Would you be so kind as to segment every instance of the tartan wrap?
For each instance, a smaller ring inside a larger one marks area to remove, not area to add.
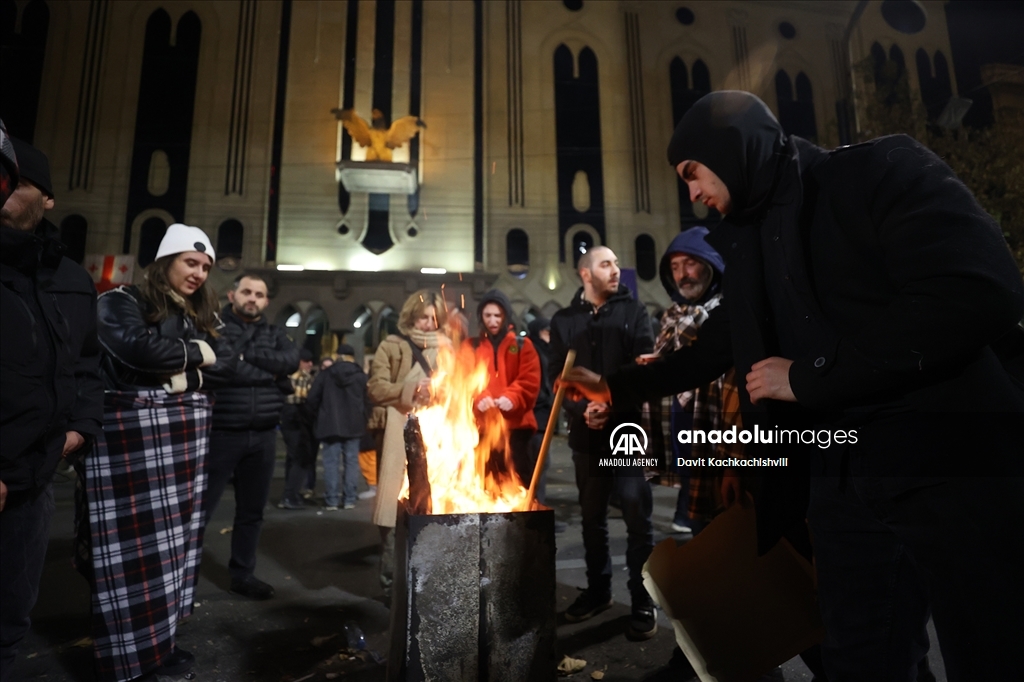
[[[160,389],[134,392],[105,392],[103,437],[85,463],[85,479],[91,547],[93,632],[97,680],[119,682],[146,674],[172,654],[178,620],[192,614],[201,548],[202,500],[207,485],[205,459],[208,452],[212,407],[205,393],[170,394]]]

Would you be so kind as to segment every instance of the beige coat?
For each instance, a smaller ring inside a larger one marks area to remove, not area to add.
[[[373,521],[378,526],[395,527],[397,514],[397,502],[405,477],[405,464],[404,427],[408,413],[414,408],[413,395],[417,383],[426,376],[422,368],[415,360],[409,343],[395,335],[389,335],[379,346],[371,365],[370,377],[367,386],[371,400],[378,406],[386,408],[387,414],[378,478]],[[423,354],[432,368],[436,368],[437,348],[439,344],[448,344],[448,339],[439,333],[423,333],[412,331],[409,336],[423,348]]]

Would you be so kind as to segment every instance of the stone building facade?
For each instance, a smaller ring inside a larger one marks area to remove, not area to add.
[[[564,307],[579,285],[573,266],[582,248],[607,244],[634,273],[638,296],[654,311],[668,304],[655,267],[666,245],[681,228],[715,220],[690,204],[665,159],[665,145],[680,115],[706,91],[731,88],[757,93],[779,116],[786,130],[831,147],[849,140],[858,125],[855,101],[873,86],[850,67],[869,59],[880,70],[889,60],[906,73],[912,91],[936,116],[956,90],[943,3],[881,1],[505,0],[4,0],[2,7],[4,62],[23,96],[0,105],[11,132],[31,140],[50,156],[58,202],[52,217],[81,254],[131,254],[137,259],[136,276],[153,254],[167,223],[182,221],[208,230],[222,259],[213,281],[222,292],[241,269],[260,269],[273,284],[271,316],[317,344],[326,330],[347,330],[354,345],[372,348],[411,291],[443,283],[450,302],[476,310],[474,299],[493,284],[505,290],[522,317]],[[366,120],[378,108],[388,120],[415,114],[427,127],[393,158],[418,171],[418,188],[413,195],[348,192],[335,173],[338,161],[360,161],[364,153],[330,111],[350,107]]]

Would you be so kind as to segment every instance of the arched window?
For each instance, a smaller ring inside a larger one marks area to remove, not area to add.
[[[905,58],[902,51],[896,44],[892,45],[887,59],[884,48],[877,42],[872,45],[871,52],[876,90],[876,96],[882,104],[890,108],[899,103],[909,104],[909,87],[907,81]]]
[[[605,234],[599,80],[597,55],[590,47],[583,47],[576,55],[566,44],[560,44],[554,51],[553,58],[556,137],[556,157],[560,261],[565,262],[565,237],[574,224],[588,224],[603,241]],[[584,205],[580,191],[584,187],[577,180],[579,171],[584,172],[589,195]],[[574,203],[574,185],[577,190]]]
[[[711,91],[709,70],[704,62],[699,59],[694,62],[689,75],[686,65],[680,57],[674,57],[670,63],[670,81],[673,127],[677,124],[695,102]],[[684,229],[702,222],[702,217],[694,214],[694,207],[689,198],[689,192],[684,182],[677,177],[677,191],[679,204],[680,228]]]
[[[140,267],[144,268],[154,261],[161,241],[167,229],[167,225],[163,219],[154,216],[145,220],[142,224],[140,230],[138,253],[138,262]]]
[[[816,141],[816,121],[814,109],[812,86],[809,79],[804,72],[798,73],[795,80],[795,100],[793,86],[787,73],[783,70],[778,70],[775,80],[780,123],[787,134],[799,136],[812,141]]]
[[[952,94],[948,65],[942,52],[936,52],[934,74],[932,68],[932,63],[926,51],[922,48],[917,50],[915,57],[918,73],[921,96],[927,112],[929,120],[934,121],[940,116]]]
[[[515,228],[506,233],[506,260],[509,273],[515,277],[521,279],[525,277],[529,270],[529,241],[527,233],[523,229]]]
[[[218,260],[229,257],[237,259],[241,259],[243,248],[243,244],[244,228],[241,222],[235,219],[227,219],[220,224],[217,231],[216,254]]]
[[[588,232],[584,230],[579,230],[572,236],[572,250],[573,264],[574,268],[578,267],[579,258],[594,246],[594,241],[592,235]]]
[[[60,225],[60,240],[67,246],[66,256],[80,264],[83,262],[86,249],[88,222],[83,216],[76,214],[65,216]]]
[[[637,276],[644,281],[652,281],[657,275],[657,258],[655,242],[651,236],[646,234],[639,234],[635,240],[636,266]]]

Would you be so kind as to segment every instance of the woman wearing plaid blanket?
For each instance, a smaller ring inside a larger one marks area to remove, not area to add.
[[[205,283],[215,256],[210,240],[200,228],[171,224],[158,249],[156,260],[146,268],[144,282],[136,287],[120,287],[104,293],[98,301],[98,334],[104,350],[104,438],[84,464],[84,485],[88,508],[88,535],[91,557],[79,565],[92,581],[93,632],[97,679],[106,682],[147,679],[154,674],[191,676],[194,656],[174,646],[177,621],[191,614],[201,547],[202,500],[206,487],[205,457],[208,452],[211,404],[204,391],[223,383],[233,372],[234,351],[218,340],[217,297]]]

